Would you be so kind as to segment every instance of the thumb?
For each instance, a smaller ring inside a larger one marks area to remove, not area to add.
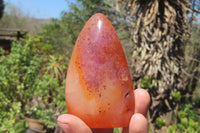
[[[57,120],[57,121],[59,125],[65,133],[92,133],[91,129],[79,118],[75,116],[68,114],[62,114],[64,115],[60,115]]]
[[[132,117],[130,122],[129,129],[129,133],[147,133],[148,131],[148,124],[147,120],[144,116],[144,115],[137,113],[135,113]]]

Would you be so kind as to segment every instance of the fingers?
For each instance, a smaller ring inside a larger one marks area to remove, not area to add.
[[[129,129],[129,133],[147,133],[148,131],[148,124],[147,120],[144,116],[144,115],[137,113],[135,113],[132,117],[130,122]]]
[[[132,133],[144,133],[148,132],[148,123],[146,118],[145,117],[147,113],[150,103],[150,97],[147,91],[143,89],[137,89],[133,92],[135,92],[135,113],[132,117],[129,125],[129,129],[128,128],[128,127],[123,130],[123,133],[126,132]],[[75,116],[69,114],[66,114],[59,116],[57,121],[58,121],[59,126],[62,128],[65,133],[92,133],[93,130],[94,133],[98,133],[99,129],[92,129],[92,131],[91,130],[82,120]],[[104,131],[108,132],[112,132],[112,129],[107,129]]]
[[[95,129],[93,128],[91,132],[91,130],[82,120],[77,117],[73,115],[68,114],[64,114],[64,115],[59,116],[57,120],[57,121],[59,125],[65,133],[112,133],[113,131],[112,127],[111,129]]]
[[[59,116],[57,120],[57,121],[59,125],[63,130],[66,133],[92,133],[91,129],[80,119],[77,117],[69,114],[66,114]]]
[[[146,90],[142,89],[136,89],[135,92],[135,113],[140,113],[144,115],[145,116],[146,116],[150,103],[150,96],[148,92]]]
[[[137,89],[134,91],[135,95],[135,113],[132,117],[130,122],[129,127],[127,127],[123,128],[123,133],[137,133],[137,129],[136,131],[134,131],[135,125],[139,125],[145,123],[146,123],[147,127],[147,128],[143,128],[143,129],[147,129],[148,128],[147,120],[145,117],[147,113],[150,103],[150,96],[148,92],[146,90],[142,89]],[[133,132],[128,132],[131,130]],[[140,114],[139,116],[137,115]],[[137,121],[138,119],[138,123]],[[143,133],[142,131],[141,133]]]
[[[148,131],[148,123],[146,118],[145,118],[148,111],[148,110],[150,103],[150,96],[148,92],[146,90],[142,89],[136,89],[135,92],[135,113],[132,117],[129,125],[129,133],[147,133]]]

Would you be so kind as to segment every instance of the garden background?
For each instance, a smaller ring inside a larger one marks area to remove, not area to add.
[[[116,30],[123,46],[132,76],[134,88],[142,87],[148,91],[151,96],[151,104],[148,114],[149,132],[168,132],[173,133],[178,132],[191,133],[200,132],[200,48],[200,25],[199,21],[200,5],[200,0],[95,0],[91,1],[85,0],[76,0],[74,3],[69,1],[69,10],[61,12],[61,17],[58,19],[38,19],[30,16],[24,12],[18,7],[0,0],[0,29],[16,29],[27,32],[24,38],[14,40],[11,46],[11,51],[7,56],[4,49],[0,47],[0,132],[19,133],[25,132],[30,126],[27,121],[27,118],[40,120],[43,125],[42,131],[47,132],[59,132],[59,128],[56,122],[57,117],[61,114],[67,113],[64,91],[65,91],[65,80],[69,61],[74,45],[79,34],[84,25],[91,16],[96,13],[102,13],[106,15],[112,23]],[[7,5],[9,10],[4,10]],[[121,132],[115,129],[114,132]]]

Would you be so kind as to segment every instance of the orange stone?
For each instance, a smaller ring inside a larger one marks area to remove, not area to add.
[[[114,28],[109,20],[102,14],[99,13],[92,16],[88,21],[82,30],[76,42],[71,58],[68,69],[67,77],[66,82],[66,92],[65,90],[68,113],[72,114],[78,117],[84,121],[90,128],[103,128],[124,127],[128,126],[130,119],[134,112],[135,101],[134,100],[133,86],[125,55],[119,39]]]

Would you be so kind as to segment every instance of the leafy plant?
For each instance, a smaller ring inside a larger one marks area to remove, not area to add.
[[[172,97],[173,97],[175,102],[180,102],[181,98],[181,94],[178,90],[177,92],[173,92]]]
[[[56,60],[60,67],[58,71],[62,72],[62,77],[58,78],[55,74],[50,71],[47,71],[45,68],[49,67],[50,63],[50,59],[53,57],[49,56],[52,47],[47,44],[42,43],[42,36],[27,36],[26,40],[13,43],[10,55],[8,57],[2,56],[0,58],[0,122],[0,133],[5,131],[10,132],[23,131],[27,128],[25,124],[21,124],[25,117],[29,117],[39,119],[43,121],[46,127],[51,128],[57,127],[56,120],[57,116],[62,112],[66,112],[65,102],[64,89],[65,84],[64,79],[67,67],[67,63],[64,59],[60,60]],[[21,123],[17,123],[20,121]]]
[[[157,118],[156,119],[156,125],[160,128],[162,128],[165,124],[166,123],[165,119],[163,119],[159,117]]]
[[[184,104],[184,106],[183,104],[178,112],[178,116],[179,120],[178,124],[170,125],[168,126],[168,130],[170,133],[174,133],[178,131],[181,132],[192,133],[190,132],[195,133],[199,133],[200,131],[199,123],[196,119],[197,115],[196,111],[195,113],[194,111],[191,104]]]
[[[141,79],[141,83],[140,83],[142,88],[146,89],[147,91],[154,86],[154,85],[156,81],[151,82],[153,81],[152,80],[149,76],[145,76],[145,77]]]

